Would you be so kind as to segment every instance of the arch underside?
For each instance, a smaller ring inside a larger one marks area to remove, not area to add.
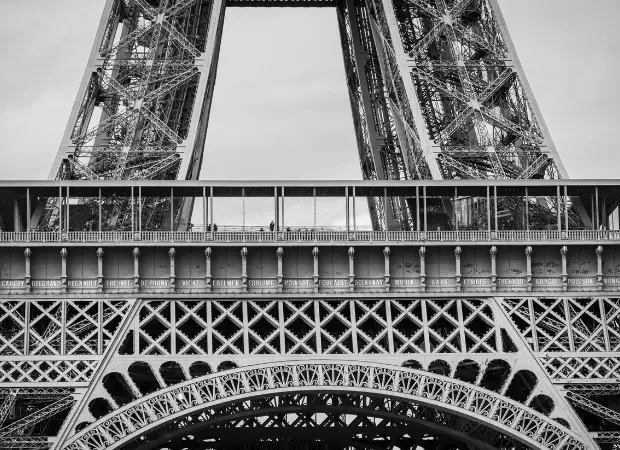
[[[405,401],[379,395],[345,392],[303,392],[299,393],[269,395],[235,402],[191,414],[145,433],[123,446],[121,450],[169,450],[246,449],[347,449],[458,450],[497,449],[526,450],[530,447],[480,422],[413,401]]]
[[[331,445],[337,436],[341,440],[333,444],[340,448],[376,448],[378,440],[384,443],[406,439],[414,450],[439,449],[487,449],[586,450],[580,438],[572,431],[546,416],[507,397],[456,379],[415,369],[372,363],[313,361],[298,361],[256,365],[210,374],[170,386],[137,399],[107,414],[72,437],[65,449],[82,450],[139,449],[143,450],[227,448],[262,445],[270,448],[299,438],[301,430],[311,429],[317,432],[304,445]],[[403,448],[390,443],[387,447]]]

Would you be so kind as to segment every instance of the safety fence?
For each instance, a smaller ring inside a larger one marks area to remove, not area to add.
[[[128,231],[74,231],[66,233],[41,231],[25,232],[0,232],[0,243],[10,243],[31,242],[35,243],[58,242],[91,243],[149,242],[182,243],[205,242],[237,243],[302,242],[325,243],[342,242],[422,242],[426,241],[437,242],[523,241],[620,241],[620,231],[606,230],[578,230],[574,231],[538,230],[525,231],[521,230],[506,230],[494,232],[482,231],[433,231],[425,232],[403,231],[329,230],[317,230],[311,229],[283,231],[263,231],[252,229],[243,229],[223,226],[221,231],[187,231],[183,232],[155,231],[132,232]]]

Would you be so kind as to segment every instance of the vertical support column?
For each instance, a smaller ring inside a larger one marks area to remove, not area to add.
[[[567,291],[568,286],[568,282],[567,280],[568,276],[567,271],[567,253],[568,249],[567,246],[562,246],[560,250],[561,256],[561,266],[562,274],[561,272],[562,282],[562,289],[563,291]]]
[[[241,260],[242,264],[241,269],[241,277],[242,289],[243,293],[248,291],[248,287],[247,264],[247,260],[248,252],[247,247],[243,247],[240,252],[241,256]]]
[[[206,293],[212,293],[212,282],[211,263],[212,251],[211,247],[206,247],[204,252],[206,259],[205,287]]]
[[[462,290],[461,279],[461,262],[462,248],[458,245],[454,250],[455,259],[456,265],[455,273],[456,291],[459,292]]]
[[[171,187],[170,200],[170,231],[174,233],[174,187]]]
[[[350,217],[349,196],[349,190],[348,186],[346,187],[345,188],[345,212],[346,216],[345,221],[345,228],[347,233],[351,232],[350,231]],[[316,213],[316,200],[315,202],[315,215]],[[316,192],[316,188],[314,188],[314,192]],[[347,238],[348,240],[348,235]]]
[[[604,250],[602,246],[598,245],[595,250],[597,258],[597,290],[602,292],[603,288],[603,258],[602,260]]]
[[[245,232],[246,222],[246,216],[245,197],[245,187],[242,187],[242,231]]]
[[[384,292],[390,292],[391,283],[390,264],[390,254],[391,252],[390,247],[386,247],[383,249],[384,261]]]
[[[497,288],[497,262],[496,264],[497,256],[497,247],[493,245],[490,249],[491,261],[491,290],[496,292]]]
[[[139,276],[139,261],[140,251],[138,247],[134,247],[133,251],[132,252],[134,267],[133,279],[134,283],[133,289],[135,293],[139,292],[140,277]]]
[[[30,248],[25,248],[24,252],[25,260],[25,290],[24,288],[25,293],[30,293],[31,291],[31,262],[32,252]]]
[[[490,186],[487,185],[487,190],[486,194],[487,198],[487,230],[490,238],[491,234],[491,209],[490,190]]]
[[[454,193],[453,206],[452,208],[453,210],[454,228],[458,235],[459,227],[458,222],[457,207],[458,189],[456,185],[454,188]]]
[[[529,229],[530,231],[529,224],[530,226],[529,219],[529,191],[527,185],[525,188],[525,226],[526,230],[528,233],[528,239],[529,237]]]
[[[349,269],[348,284],[349,282],[348,291],[351,292],[351,293],[355,291],[355,285],[354,262],[354,257],[355,251],[354,247],[349,247],[348,251],[349,265]]]
[[[394,354],[395,350],[394,349],[394,340],[393,323],[391,311],[391,300],[385,298],[386,315],[387,327],[388,349],[388,354]]]
[[[130,193],[131,199],[130,197],[131,213],[131,228],[132,236],[135,240],[135,201],[134,190],[134,186],[131,186]]]
[[[595,202],[596,212],[594,220],[595,220],[595,225],[597,230],[601,229],[600,228],[600,219],[599,198],[599,189],[597,185],[595,188]]]
[[[284,310],[283,305],[284,307],[284,300],[280,299],[277,301],[278,311],[279,333],[279,340],[280,354],[285,356],[286,352],[286,347],[285,330],[286,324],[285,326]]]
[[[210,239],[213,239],[214,228],[215,222],[214,224],[214,219],[213,198],[213,186],[211,186],[210,189],[210,236],[211,234]]]
[[[282,231],[285,231],[285,193],[284,186],[282,186],[281,189],[281,199],[282,199],[281,203],[281,207]]]
[[[30,192],[30,188],[26,188],[26,223],[27,241],[31,240],[30,239],[30,234],[32,226],[31,221],[32,212],[31,199]]]
[[[560,188],[559,184],[556,188],[556,198],[557,206],[556,210],[557,222],[557,228],[558,232],[559,233],[561,238],[562,225],[561,214],[561,201],[560,192]]]
[[[349,305],[349,310],[351,326],[351,352],[354,354],[358,354],[358,339],[356,314],[355,301],[353,298],[348,301]]]
[[[316,191],[316,187],[314,187],[313,190],[313,233],[316,233],[317,227],[317,202]],[[348,230],[348,212],[347,214],[347,232]],[[348,208],[348,204],[347,202],[347,206]]]
[[[102,293],[103,291],[103,259],[104,251],[102,247],[99,247],[96,252],[97,260],[97,292]]]
[[[320,310],[319,299],[316,298],[312,300],[314,311],[315,336],[316,346],[316,354],[322,354],[321,320],[320,314]],[[314,247],[317,251],[317,257],[318,255],[318,248]],[[317,286],[317,293],[318,291],[318,284]]]
[[[428,228],[427,201],[427,195],[426,186],[423,186],[423,213],[424,229],[424,233],[428,233]]]
[[[99,238],[99,242],[101,242],[102,238],[102,230],[103,232],[102,225],[102,190],[103,189],[99,188],[98,197],[98,226]]]
[[[207,240],[206,239],[207,232],[208,226],[208,206],[206,192],[206,186],[203,186],[203,195],[202,193],[203,199],[203,239]]]
[[[277,261],[277,292],[282,294],[283,290],[283,256],[284,252],[282,247],[278,247],[276,251]]]
[[[59,241],[63,239],[62,237],[63,235],[63,200],[62,187],[59,187],[58,200],[59,215],[58,213],[59,226],[58,230],[59,232]]]
[[[531,262],[533,249],[530,245],[525,248],[526,262],[526,288],[528,292],[532,292],[532,260]]]
[[[495,233],[499,232],[498,231],[498,203],[497,186],[494,186],[494,225]]]
[[[386,232],[389,231],[388,220],[388,211],[389,205],[388,207],[387,189],[388,188],[384,187],[384,218],[385,228]]]
[[[69,186],[67,186],[66,191],[65,207],[66,221],[66,227],[67,237],[68,239],[68,234],[71,230],[70,225],[70,210],[69,212],[70,204],[70,190]]]
[[[312,251],[313,261],[313,292],[318,294],[319,290],[319,269],[318,265],[319,249],[318,247],[314,247]],[[317,328],[318,326],[318,321],[317,323]]]
[[[280,231],[280,220],[279,207],[278,188],[274,186],[274,209],[275,217],[274,222],[275,226],[274,229],[276,233],[276,237]]]
[[[564,189],[564,213],[565,227],[565,231],[568,239],[568,234],[570,230],[569,226],[569,222],[568,201],[568,188],[565,184]]]
[[[357,229],[356,224],[356,189],[354,185],[353,188],[352,205],[352,209],[353,229],[354,237],[356,240],[356,233]]]
[[[170,292],[174,292],[176,285],[176,276],[175,259],[176,251],[174,247],[171,247],[168,252],[169,260],[169,270],[170,268],[169,277],[169,288]]]
[[[60,252],[61,260],[61,293],[66,293],[67,291],[67,257],[68,253],[67,248],[63,247]]]
[[[139,186],[138,189],[138,229],[140,240],[142,236],[142,204],[143,206],[142,199],[142,186]]]
[[[426,289],[426,274],[425,265],[426,247],[422,246],[419,248],[420,264],[420,291],[425,293]]]
[[[416,185],[416,214],[416,230],[419,234],[421,232],[420,213],[420,199],[419,186]]]

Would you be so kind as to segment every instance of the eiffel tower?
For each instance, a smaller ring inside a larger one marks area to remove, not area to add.
[[[107,449],[365,449],[462,450],[495,449],[611,450],[620,445],[620,265],[615,259],[619,242],[620,181],[570,180],[544,123],[495,0],[107,0],[81,87],[48,181],[0,182],[0,402],[0,449],[102,450]],[[204,153],[226,7],[329,7],[337,14],[363,182],[198,181]]]

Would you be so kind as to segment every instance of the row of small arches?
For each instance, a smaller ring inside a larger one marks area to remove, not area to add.
[[[483,388],[500,394],[526,405],[540,413],[549,416],[555,408],[555,403],[550,397],[544,394],[532,395],[538,383],[538,379],[534,373],[524,369],[513,372],[509,363],[500,359],[491,360],[483,369],[477,362],[467,359],[459,362],[453,369],[447,361],[439,359],[431,362],[425,369],[420,362],[415,360],[407,360],[401,366],[413,369],[426,371],[447,377],[451,377],[464,382],[477,385]],[[555,418],[554,420],[564,426],[569,427],[568,422],[562,418]]]
[[[433,360],[426,369],[417,360],[408,360],[403,363],[403,367],[430,372],[469,383],[500,394],[526,405],[548,417],[555,408],[554,402],[549,396],[542,394],[531,397],[538,383],[537,375],[526,369],[513,372],[509,362],[499,359],[492,360],[482,369],[478,363],[468,359],[461,361],[454,367],[444,360]],[[137,360],[128,367],[127,374],[132,383],[129,383],[125,375],[118,372],[112,372],[105,375],[102,382],[103,386],[115,404],[114,407],[106,398],[96,398],[89,403],[88,408],[95,420],[105,416],[115,409],[136,400],[140,396],[147,395],[165,387],[183,382],[188,379],[181,365],[173,360],[162,363],[158,370],[160,381],[149,363]],[[213,373],[211,366],[203,361],[196,361],[188,367],[189,378],[196,378]],[[217,366],[217,371],[234,369],[238,366],[232,361],[224,361]],[[84,422],[76,427],[79,431],[90,423]],[[568,426],[567,422],[561,418],[554,419],[563,425]]]
[[[158,372],[161,382],[157,377],[150,364],[142,361],[133,362],[128,368],[127,374],[131,382],[129,383],[125,375],[118,372],[112,372],[105,375],[102,381],[102,385],[118,408],[135,400],[140,396],[144,396],[168,386],[187,381],[187,376],[179,363],[174,361],[167,361],[160,365]],[[99,397],[91,401],[88,406],[88,410],[95,419],[102,418],[116,409],[107,399]],[[196,378],[213,373],[212,367],[204,361],[196,361],[189,366],[188,370],[189,378]],[[224,361],[217,366],[217,371],[231,370],[238,367],[235,363],[230,361]],[[89,425],[89,422],[84,422],[76,427],[78,431]],[[138,392],[131,387],[132,382]]]

